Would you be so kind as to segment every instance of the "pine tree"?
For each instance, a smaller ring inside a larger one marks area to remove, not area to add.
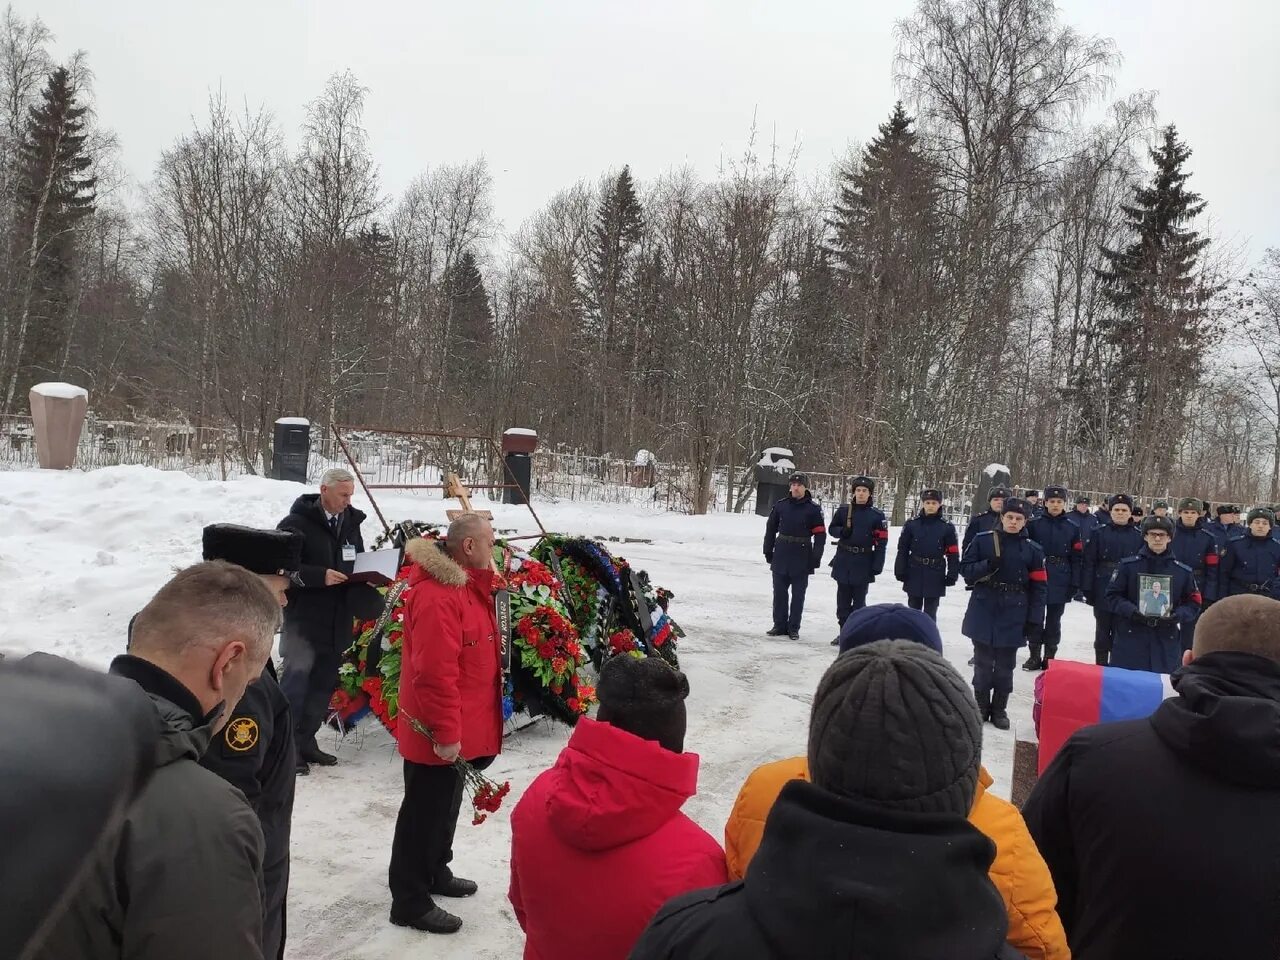
[[[630,279],[628,274],[633,252],[641,238],[643,227],[643,211],[638,199],[629,166],[625,167],[605,190],[600,202],[592,232],[592,246],[588,268],[593,314],[599,345],[605,352],[613,346],[621,303]]]
[[[488,365],[493,337],[493,316],[488,294],[474,252],[466,249],[443,277],[443,288],[451,316],[448,354],[460,364],[464,379],[460,383],[455,380],[455,387],[470,382],[470,376],[482,376]]]
[[[1169,420],[1183,416],[1185,404],[1203,374],[1200,346],[1212,323],[1207,303],[1217,290],[1200,276],[1200,256],[1211,241],[1187,225],[1203,212],[1207,203],[1185,186],[1190,176],[1183,167],[1193,152],[1179,139],[1174,125],[1164,128],[1162,143],[1149,152],[1156,169],[1150,184],[1135,188],[1134,203],[1121,206],[1135,239],[1122,250],[1101,249],[1109,266],[1099,272],[1105,296],[1115,310],[1104,327],[1104,335],[1116,358],[1109,378],[1113,392],[1111,408],[1126,411],[1132,443],[1131,482],[1163,479],[1170,464]]]
[[[67,310],[73,309],[76,226],[94,211],[95,179],[87,173],[92,163],[85,129],[87,108],[78,103],[78,88],[69,71],[61,66],[51,74],[42,95],[42,102],[30,108],[26,132],[19,151],[17,176],[18,204],[11,276],[14,280],[5,303],[8,308],[0,324],[0,373],[6,376],[3,409],[8,411],[12,406],[20,373],[25,367],[46,365],[58,352],[58,332],[67,328]]]

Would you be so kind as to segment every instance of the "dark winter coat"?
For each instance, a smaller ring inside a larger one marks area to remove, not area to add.
[[[498,755],[502,741],[502,678],[499,635],[495,609],[493,571],[463,568],[435,541],[419,538],[406,544],[405,557],[414,564],[405,598],[397,738],[401,755],[408,761],[426,765],[444,765],[429,738],[414,730],[406,717],[414,718],[430,731],[437,745],[461,744],[461,758],[468,760]]]
[[[961,544],[962,552],[966,550],[976,535],[983,532],[992,531],[1001,528],[1001,514],[988,510],[982,513],[973,515],[967,524]]]
[[[1029,538],[1040,544],[1044,552],[1048,577],[1046,602],[1050,604],[1064,604],[1070,601],[1079,587],[1083,557],[1083,539],[1078,525],[1065,513],[1055,517],[1046,512],[1027,523]]]
[[[1227,525],[1217,519],[1205,522],[1205,528],[1214,538],[1218,546],[1220,558],[1225,552],[1229,541],[1234,537],[1247,534],[1249,529],[1241,524],[1235,524]]]
[[[148,662],[125,654],[114,659],[110,672],[134,680],[151,698],[159,738],[156,756],[157,770],[128,813],[123,830],[94,862],[84,883],[36,956],[50,960],[229,960],[260,960],[263,911],[262,884],[263,837],[259,822],[241,792],[197,762],[210,744],[221,708],[205,716],[196,698],[172,676]]]
[[[1171,551],[1176,558],[1191,569],[1201,593],[1205,605],[1215,602],[1220,597],[1220,560],[1216,539],[1207,529],[1202,518],[1192,527],[1188,528],[1179,519],[1175,525],[1175,532],[1171,545]]]
[[[217,735],[199,762],[242,791],[258,817],[265,841],[263,866],[265,898],[263,945],[266,958],[280,957],[284,939],[284,920],[289,878],[289,852],[296,777],[296,750],[288,701],[279,686],[274,667],[269,660],[262,676],[248,686],[223,730]]]
[[[1082,543],[1087,543],[1092,537],[1101,523],[1095,514],[1087,511],[1082,513],[1073,510],[1066,515],[1078,526]]]
[[[764,542],[764,554],[774,571],[803,577],[816,571],[821,561],[826,539],[826,526],[821,508],[807,491],[800,500],[789,496],[775,502],[768,517]]]
[[[1053,875],[1061,915],[1075,960],[1156,957],[1188,960],[1280,957],[1280,914],[1275,905],[1280,886],[1280,735],[1280,663],[1240,652],[1209,653],[1172,676],[1177,696],[1165,700],[1149,718],[1090,726],[1074,734],[1041,777],[1023,809],[1026,822]]]
[[[125,816],[154,771],[158,733],[153,703],[135,682],[82,667],[56,656],[36,652],[18,660],[0,659],[0,703],[7,735],[0,739],[0,821],[4,826],[4,852],[0,859],[0,889],[5,890],[5,906],[0,911],[0,957],[19,957],[68,894],[76,897],[84,866],[108,839],[119,835]]]
[[[1121,561],[1108,585],[1105,596],[1105,608],[1116,615],[1110,666],[1169,674],[1181,665],[1182,650],[1178,628],[1182,624],[1193,623],[1199,615],[1202,599],[1191,569],[1177,560],[1170,548],[1158,556],[1144,545],[1137,555]],[[1145,574],[1170,577],[1170,584],[1165,616],[1152,616],[1141,612],[1141,577]]]
[[[836,508],[829,532],[837,550],[830,563],[833,579],[842,584],[869,584],[883,571],[888,539],[888,523],[883,513],[869,500],[865,506],[846,504]]]
[[[950,960],[985,960],[1020,956],[1006,945],[1007,919],[1004,904],[987,873],[994,855],[994,844],[963,818],[950,815],[897,813],[838,797],[804,781],[787,783],[769,814],[761,844],[743,881],[677,897],[659,911],[631,954],[632,960],[842,960],[849,958],[946,958]]]
[[[1047,580],[1043,551],[1039,544],[1029,538],[1025,529],[1017,535],[1009,535],[1002,530],[978,534],[965,551],[961,564],[961,573],[973,590],[962,625],[962,634],[975,642],[1000,647],[1021,647],[1024,643],[1027,624],[1044,624]]]
[[[1229,542],[1220,564],[1220,580],[1222,595],[1259,594],[1280,600],[1280,544],[1269,536],[1260,538],[1249,534],[1233,537]]]
[[[696,790],[698,756],[673,752],[611,725],[583,717],[553,767],[536,778],[513,810],[510,901],[526,938],[524,960],[557,960],[564,957],[624,960],[649,921],[669,898],[694,890],[724,884],[728,879],[724,853],[719,843],[680,810]],[[579,893],[584,878],[606,895],[596,898],[589,912],[565,908]]]
[[[1100,527],[1111,522],[1110,511],[1104,507],[1100,507],[1092,513]]]
[[[1081,586],[1088,602],[1095,606],[1102,604],[1106,589],[1116,568],[1121,560],[1137,554],[1144,544],[1143,536],[1135,524],[1130,523],[1121,527],[1108,523],[1099,527],[1093,538],[1087,544],[1084,551],[1084,561],[1081,576]]]
[[[354,563],[342,561],[344,544],[353,545],[357,553],[365,551],[360,527],[366,515],[352,506],[344,511],[337,535],[331,530],[317,493],[300,495],[287,515],[278,525],[278,529],[301,533],[304,538],[300,576],[302,584],[290,587],[284,615],[285,636],[299,636],[314,648],[344,651],[352,644],[352,621],[356,618],[368,619],[380,612],[381,604],[376,591],[366,585],[354,584],[325,587],[325,574],[328,569],[350,574]]]
[[[946,587],[956,584],[959,574],[959,552],[957,532],[953,524],[943,518],[940,512],[932,516],[922,513],[906,523],[899,534],[895,564],[895,577],[903,583],[905,592],[910,596],[932,598],[945,596]]]

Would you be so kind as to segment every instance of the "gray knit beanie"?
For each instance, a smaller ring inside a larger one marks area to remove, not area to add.
[[[982,721],[972,692],[956,670],[941,656],[921,644],[884,640],[859,647],[839,656],[822,678],[813,701],[808,752],[811,781],[831,793],[899,811],[969,815],[976,791],[982,744]]]

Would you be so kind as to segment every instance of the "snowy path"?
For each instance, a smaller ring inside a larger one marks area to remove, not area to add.
[[[677,594],[672,611],[688,634],[680,653],[691,684],[687,748],[703,756],[699,793],[685,809],[712,834],[719,837],[742,779],[755,764],[804,752],[810,697],[833,652],[835,590],[825,568],[810,584],[803,637],[798,643],[763,636],[770,623],[770,579],[761,554],[762,518],[734,516],[692,517],[638,513],[628,508],[569,504],[539,507],[548,528],[570,533],[653,539],[653,544],[610,544]],[[50,650],[103,667],[124,645],[124,625],[173,569],[199,559],[200,530],[205,523],[224,521],[273,526],[304,487],[253,478],[218,484],[142,468],[116,468],[88,474],[0,473],[0,512],[7,518],[0,544],[0,651]],[[454,937],[435,938],[389,926],[385,868],[401,792],[401,766],[389,736],[371,722],[342,742],[327,741],[344,762],[299,780],[293,831],[288,956],[302,960],[388,960],[404,958],[519,958],[523,941],[506,899],[509,810],[530,780],[551,763],[569,735],[564,727],[543,722],[508,739],[490,774],[511,781],[513,793],[502,811],[478,827],[460,823],[453,866],[482,885],[478,896],[455,905],[466,926]],[[969,594],[957,588],[942,602],[939,615],[948,657],[966,677],[970,647],[958,631]],[[1071,604],[1064,619],[1064,657],[1092,660],[1092,617],[1087,606]],[[984,759],[1001,795],[1007,795],[1014,735],[985,727]],[[390,519],[444,519],[441,501],[389,496],[379,502]],[[1010,712],[1015,724],[1030,724],[1032,675],[1017,671]],[[900,586],[887,574],[871,588],[869,602],[903,602]],[[526,511],[495,506],[499,527],[531,529]],[[364,529],[371,541],[377,522],[371,518]]]

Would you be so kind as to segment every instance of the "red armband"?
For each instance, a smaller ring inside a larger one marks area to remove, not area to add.
[[[948,544],[945,551],[947,555],[959,555],[959,549],[958,545],[954,544]]]
[[[1032,582],[1047,582],[1048,579],[1046,570],[1042,569],[1032,569],[1029,574],[1029,580]]]
[[[1195,604],[1199,606],[1203,604],[1202,596],[1199,591],[1195,591],[1190,594],[1192,600]]]
[[[824,525],[819,525],[811,529],[811,534],[813,535],[826,534],[826,529]]]
[[[1083,551],[1083,546],[1081,541],[1078,540],[1073,543],[1072,548],[1075,551]]]
[[[1214,552],[1207,553],[1204,557],[1204,562],[1206,566],[1217,566],[1219,563],[1219,558],[1215,550]]]
[[[888,531],[882,528],[877,528],[874,532],[873,536],[877,539],[888,540]]]

